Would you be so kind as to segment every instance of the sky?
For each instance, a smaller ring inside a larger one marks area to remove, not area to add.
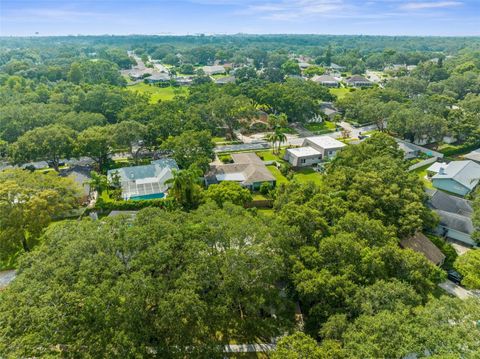
[[[480,35],[480,0],[265,0],[95,0],[0,0],[0,36],[66,35],[135,34],[227,34],[246,33],[259,34],[290,33],[313,34],[332,34],[465,36]]]

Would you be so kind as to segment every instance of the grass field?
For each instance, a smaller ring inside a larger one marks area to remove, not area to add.
[[[188,95],[188,89],[184,87],[171,87],[173,86],[166,87],[162,87],[154,86],[147,84],[143,83],[139,83],[132,86],[127,86],[127,89],[143,94],[150,95],[150,103],[156,103],[160,100],[165,101],[172,100],[175,95]]]
[[[287,178],[284,176],[283,175],[277,167],[273,165],[269,165],[271,166],[267,166],[267,167],[272,174],[273,174],[276,179],[277,186],[278,185],[282,183],[287,183],[289,182]]]
[[[330,93],[336,96],[337,96],[338,99],[344,98],[346,94],[350,92],[350,89],[348,88],[331,88],[330,91]]]

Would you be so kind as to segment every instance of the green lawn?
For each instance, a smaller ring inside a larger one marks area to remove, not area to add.
[[[421,167],[413,171],[413,173],[417,174],[417,175],[424,184],[425,187],[431,189],[433,189],[434,188],[431,182],[425,178],[427,174],[427,168],[431,165],[426,165],[428,166]]]
[[[302,183],[313,182],[319,186],[322,182],[322,175],[311,168],[305,168],[299,170],[295,172],[294,179],[299,182]]]
[[[333,122],[327,121],[323,121],[325,122],[317,123],[306,123],[304,127],[308,130],[317,134],[321,134],[325,133],[334,132],[336,129],[336,124]]]
[[[336,96],[337,96],[338,99],[344,98],[346,94],[350,92],[350,90],[349,88],[341,87],[339,88],[332,88],[330,89],[330,93]]]
[[[255,153],[260,157],[263,158],[264,161],[275,161],[280,162],[278,163],[284,162],[283,157],[285,153],[285,149],[281,149],[279,155],[273,154],[271,150],[259,151]]]
[[[173,86],[165,87],[160,87],[143,83],[139,83],[132,86],[126,86],[131,91],[140,92],[138,93],[149,95],[150,97],[150,103],[156,103],[160,100],[164,101],[173,99],[175,95],[188,95],[188,89],[185,87],[171,87]]]
[[[276,179],[277,185],[281,184],[282,183],[287,183],[289,182],[287,178],[284,176],[282,174],[276,166],[272,165],[268,166],[267,167],[272,174],[273,174]]]

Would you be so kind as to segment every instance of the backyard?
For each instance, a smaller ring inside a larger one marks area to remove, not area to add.
[[[341,87],[339,88],[332,88],[330,89],[330,93],[336,96],[337,96],[338,99],[342,99],[346,94],[350,92],[350,90],[349,88]]]
[[[334,132],[336,129],[336,125],[334,122],[326,121],[322,121],[324,122],[314,123],[308,123],[304,125],[305,128],[310,131],[317,135],[325,134],[327,133]]]
[[[165,101],[171,100],[177,95],[188,95],[188,89],[185,87],[175,87],[171,86],[165,87],[160,87],[143,83],[138,83],[132,86],[127,86],[127,89],[143,94],[150,95],[150,103],[154,104],[160,100]]]

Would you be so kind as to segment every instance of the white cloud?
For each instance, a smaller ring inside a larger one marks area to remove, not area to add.
[[[423,1],[419,2],[409,2],[401,6],[402,9],[411,10],[433,9],[440,8],[445,8],[459,6],[463,5],[463,3],[459,1]]]
[[[290,20],[317,15],[327,15],[344,9],[346,5],[343,0],[281,0],[283,1],[249,5],[247,12],[251,14],[257,14],[264,19],[279,20]]]

